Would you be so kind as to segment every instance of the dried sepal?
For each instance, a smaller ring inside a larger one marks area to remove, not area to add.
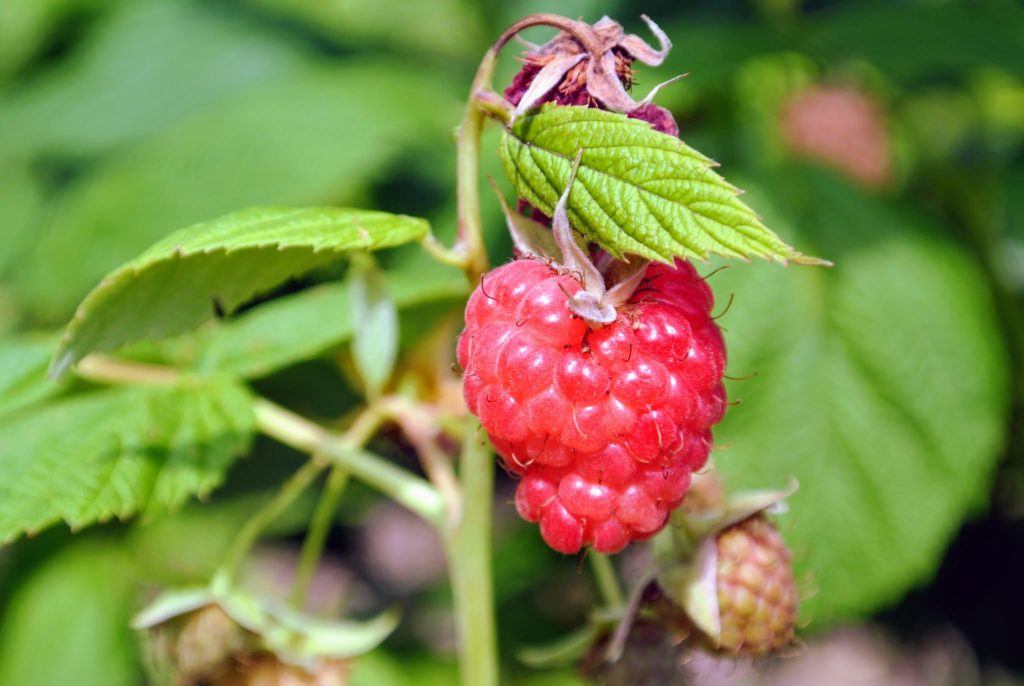
[[[642,17],[658,41],[659,47],[655,48],[637,35],[625,33],[620,24],[606,16],[593,25],[561,18],[556,21],[539,21],[562,29],[551,41],[539,46],[529,44],[524,69],[506,92],[506,96],[516,105],[512,121],[542,102],[550,100],[552,91],[556,91],[555,101],[564,104],[586,105],[592,102],[605,109],[628,114],[649,105],[660,88],[678,79],[674,78],[657,86],[638,103],[627,93],[633,82],[631,63],[636,60],[652,66],[661,65],[671,48],[671,43],[666,34],[647,16]]]

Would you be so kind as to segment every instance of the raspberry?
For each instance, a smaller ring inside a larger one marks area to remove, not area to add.
[[[631,541],[650,537],[665,525],[669,512],[683,500],[693,471],[703,466],[709,454],[712,427],[725,412],[725,393],[721,381],[726,359],[720,331],[710,316],[712,293],[690,264],[678,259],[673,267],[658,264],[649,266],[639,287],[610,324],[593,330],[569,309],[567,299],[582,290],[579,282],[541,261],[525,259],[509,263],[489,273],[469,299],[466,310],[466,328],[459,340],[458,359],[464,370],[464,396],[469,409],[478,416],[508,470],[522,477],[516,492],[516,507],[525,520],[539,523],[543,539],[555,550],[571,555],[587,544],[604,553],[618,552]]]
[[[779,650],[792,642],[798,606],[798,595],[794,582],[790,552],[777,530],[762,513],[751,517],[722,531],[717,537],[717,594],[721,627],[719,647],[730,652],[752,656]]]

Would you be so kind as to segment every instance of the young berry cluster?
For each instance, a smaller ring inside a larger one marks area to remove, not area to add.
[[[587,544],[604,553],[617,552],[631,541],[646,538],[661,529],[688,489],[692,472],[705,464],[711,446],[711,427],[723,417],[726,402],[722,379],[726,357],[721,333],[709,314],[714,300],[710,290],[690,263],[677,259],[674,266],[650,265],[640,285],[612,323],[595,329],[569,309],[568,300],[582,288],[576,279],[537,259],[522,259],[493,270],[470,297],[466,311],[466,328],[459,341],[458,359],[465,372],[464,393],[468,408],[478,416],[508,470],[522,477],[516,492],[517,511],[528,521],[539,522],[542,536],[553,549],[572,554]]]
[[[793,575],[790,552],[778,531],[763,514],[751,517],[719,533],[717,539],[717,595],[721,625],[720,648],[733,653],[754,656],[780,650],[793,641],[799,598]]]

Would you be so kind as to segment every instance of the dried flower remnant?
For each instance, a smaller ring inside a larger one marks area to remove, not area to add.
[[[540,104],[551,102],[561,105],[594,107],[624,113],[631,117],[650,122],[658,131],[678,136],[678,127],[669,112],[650,102],[661,87],[674,79],[657,86],[641,101],[635,101],[628,93],[634,82],[632,63],[636,60],[651,66],[660,66],[671,48],[671,42],[656,24],[645,16],[645,21],[659,42],[658,50],[634,34],[626,34],[620,24],[606,17],[592,25],[570,20],[554,39],[540,46],[529,44],[523,66],[503,95],[516,107],[512,117],[517,117]]]

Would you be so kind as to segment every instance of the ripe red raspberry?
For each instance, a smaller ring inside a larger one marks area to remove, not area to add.
[[[704,465],[711,445],[711,428],[725,412],[725,391],[721,382],[726,359],[720,331],[709,315],[714,297],[691,264],[677,259],[674,267],[657,264],[648,267],[642,283],[611,324],[593,330],[569,309],[567,299],[581,290],[580,282],[541,261],[527,259],[509,263],[489,273],[470,298],[466,310],[466,328],[459,341],[458,359],[465,371],[464,394],[469,409],[478,416],[508,470],[522,476],[516,495],[517,510],[528,521],[539,522],[542,536],[553,549],[571,554],[587,544],[604,553],[618,552],[630,541],[649,537],[663,527],[670,511],[683,500],[693,471]]]
[[[790,552],[777,530],[762,513],[749,518],[722,531],[717,537],[717,596],[721,626],[719,647],[731,653],[755,656],[779,650],[793,641],[799,599],[793,576]]]

